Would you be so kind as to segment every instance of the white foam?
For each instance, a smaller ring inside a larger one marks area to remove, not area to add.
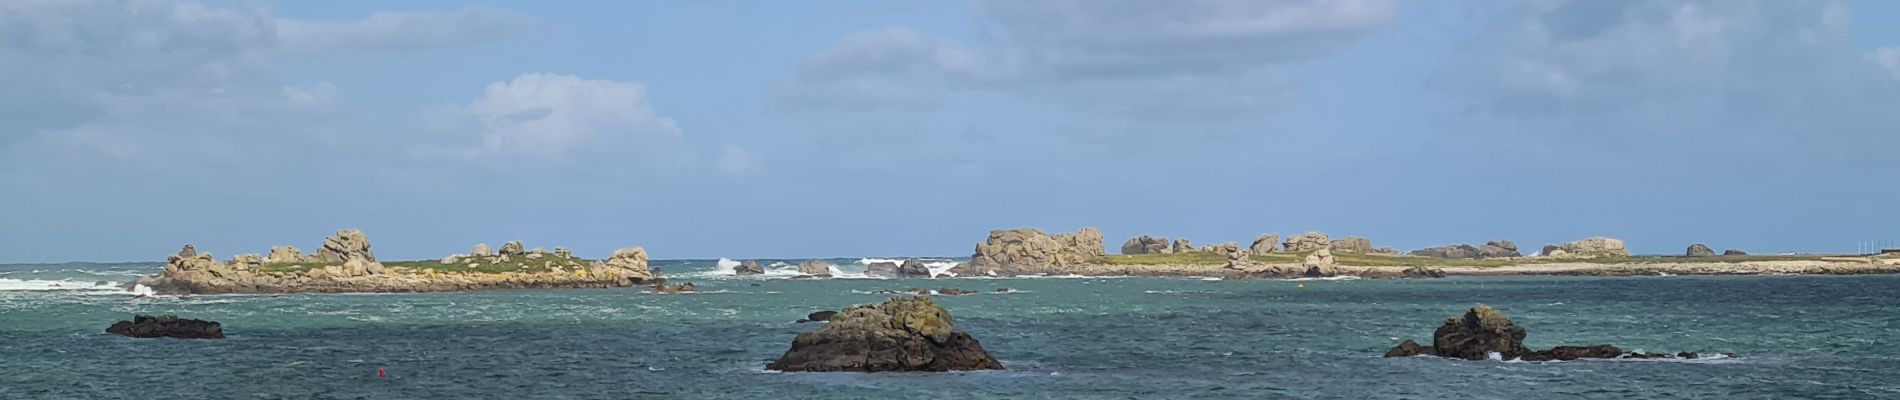
[[[115,283],[107,282],[102,284],[94,282],[82,282],[70,280],[27,280],[4,278],[0,278],[0,291],[71,291],[94,292],[124,292]]]

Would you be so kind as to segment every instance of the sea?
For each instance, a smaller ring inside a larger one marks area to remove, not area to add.
[[[513,290],[446,293],[143,296],[120,285],[161,269],[161,263],[0,265],[0,399],[1191,399],[1788,399],[1900,399],[1900,276],[1457,277],[1442,279],[1225,280],[1209,278],[1067,277],[937,279],[874,279],[862,273],[872,259],[833,259],[838,279],[794,279],[797,260],[761,260],[770,273],[748,277],[730,274],[731,260],[654,260],[672,280],[695,282],[700,293],[655,295],[638,289]],[[942,373],[782,373],[762,368],[787,350],[794,336],[822,325],[795,322],[811,312],[881,301],[893,291],[946,287],[977,291],[977,295],[936,297],[955,317],[955,328],[970,333],[1009,369],[1001,371]],[[1428,343],[1434,327],[1478,303],[1500,309],[1528,331],[1530,347],[1610,343],[1631,351],[1735,353],[1692,360],[1596,360],[1542,363],[1381,357],[1384,351],[1408,337]],[[137,314],[170,314],[222,322],[227,340],[132,339],[104,334],[104,327]],[[936,270],[945,270],[958,259],[925,259]]]

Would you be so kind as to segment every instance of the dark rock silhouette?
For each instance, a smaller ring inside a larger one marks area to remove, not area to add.
[[[1002,365],[982,348],[976,339],[963,332],[953,330],[953,320],[948,311],[938,306],[926,295],[912,298],[894,298],[879,304],[853,306],[831,316],[828,323],[819,330],[799,334],[788,351],[777,360],[767,365],[767,369],[782,371],[832,372],[846,371],[859,372],[941,371],[1004,369]]]
[[[158,316],[137,315],[132,321],[119,321],[106,329],[106,333],[137,338],[152,338],[167,337],[183,339],[225,339],[219,322],[190,319],[182,319],[172,315]]]

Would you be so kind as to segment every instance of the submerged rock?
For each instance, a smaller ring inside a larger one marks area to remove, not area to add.
[[[765,367],[770,370],[820,372],[877,372],[991,370],[1003,369],[1003,365],[981,347],[978,341],[964,332],[953,330],[953,320],[948,311],[937,305],[926,295],[913,298],[894,298],[879,304],[853,306],[831,316],[828,323],[818,330],[799,334],[788,351],[778,359]]]
[[[1384,357],[1403,357],[1426,355],[1469,360],[1484,360],[1495,356],[1502,360],[1521,359],[1527,361],[1572,360],[1586,358],[1664,358],[1673,357],[1694,358],[1696,354],[1686,352],[1675,355],[1652,353],[1625,353],[1618,347],[1604,344],[1585,346],[1559,346],[1545,350],[1531,351],[1523,345],[1527,333],[1502,313],[1484,305],[1476,305],[1462,316],[1449,318],[1434,331],[1433,346],[1427,347],[1408,339],[1386,352]]]
[[[672,284],[661,281],[654,285],[653,291],[656,293],[669,294],[696,292],[698,287],[694,284],[689,282]]]
[[[952,287],[945,287],[935,290],[937,294],[949,296],[960,296],[976,294],[976,292]]]
[[[225,339],[220,323],[194,319],[182,319],[172,315],[158,316],[136,315],[132,321],[119,321],[106,329],[106,333],[137,338],[150,338],[167,337],[183,339]]]

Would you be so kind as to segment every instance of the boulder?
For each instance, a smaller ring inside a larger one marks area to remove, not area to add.
[[[295,263],[305,261],[304,257],[297,248],[289,246],[279,246],[271,248],[262,261],[266,263]]]
[[[1384,357],[1409,357],[1423,354],[1426,355],[1434,354],[1434,349],[1427,347],[1422,347],[1412,340],[1406,339],[1397,346],[1389,350],[1384,355]]]
[[[874,262],[868,265],[866,274],[869,276],[884,277],[898,277],[898,264],[886,261],[884,262]]]
[[[618,271],[626,282],[636,284],[656,280],[656,274],[649,267],[648,255],[645,249],[637,246],[629,248],[622,248],[613,252],[609,258],[599,265],[604,268]]]
[[[234,256],[230,262],[233,265],[242,268],[246,268],[263,264],[263,258],[255,253],[248,253]]]
[[[1469,360],[1484,360],[1494,356],[1502,360],[1520,359],[1528,361],[1571,360],[1586,358],[1661,358],[1676,357],[1693,358],[1694,353],[1680,353],[1676,355],[1653,353],[1625,353],[1619,348],[1609,345],[1575,346],[1558,346],[1547,350],[1531,351],[1523,345],[1527,332],[1501,313],[1485,305],[1478,305],[1468,310],[1463,316],[1447,318],[1434,332],[1433,345],[1428,348],[1408,339],[1386,352],[1384,357],[1406,357],[1420,355],[1428,355]]]
[[[919,260],[910,259],[903,262],[896,270],[897,276],[902,277],[912,277],[931,278],[932,274],[927,265]]]
[[[197,252],[193,245],[187,244],[176,255],[168,256],[165,273],[176,274],[191,271],[206,271],[217,265],[214,256],[208,252]]]
[[[1722,255],[1727,256],[1744,256],[1749,254],[1744,251],[1736,249],[1728,249],[1723,251]]]
[[[1121,254],[1127,255],[1146,254],[1167,254],[1171,253],[1172,249],[1168,240],[1163,237],[1149,236],[1145,235],[1128,240],[1121,248]]]
[[[353,259],[363,259],[367,261],[376,261],[375,257],[371,249],[371,243],[360,229],[343,229],[326,238],[315,255],[315,261],[327,263],[338,263]]]
[[[831,317],[837,314],[837,311],[825,310],[827,311],[819,311],[811,313],[804,319],[798,320],[799,323],[812,322],[822,322],[829,321]]]
[[[1421,266],[1414,266],[1401,272],[1401,277],[1412,278],[1442,278],[1448,276],[1442,269],[1428,268]]]
[[[834,372],[838,371],[875,372],[998,370],[1004,367],[967,333],[954,330],[951,313],[936,305],[927,295],[911,298],[893,298],[883,303],[850,307],[832,316],[822,329],[797,335],[787,352],[765,368],[780,371]]]
[[[1704,257],[1715,256],[1716,254],[1711,248],[1701,243],[1694,243],[1687,248],[1685,252],[1685,256],[1690,257]]]
[[[554,256],[562,258],[572,258],[572,250],[567,247],[557,246],[554,251]]]
[[[1337,274],[1336,266],[1336,260],[1329,249],[1322,247],[1307,255],[1302,266],[1306,268],[1304,275],[1310,277],[1322,277],[1333,276]]]
[[[686,293],[691,292],[696,292],[697,288],[695,284],[688,282],[684,283],[672,284],[664,282],[660,282],[654,286],[653,291],[657,293],[668,294]]]
[[[1279,235],[1276,233],[1261,234],[1249,247],[1249,251],[1255,255],[1264,255],[1279,251]]]
[[[735,274],[742,275],[749,275],[764,274],[765,272],[762,266],[753,260],[747,260],[733,267]]]
[[[1481,250],[1468,244],[1459,244],[1457,245],[1439,246],[1420,249],[1409,252],[1411,255],[1437,258],[1460,259],[1478,258]]]
[[[136,338],[151,338],[168,337],[182,339],[221,339],[225,337],[218,322],[190,319],[182,319],[172,315],[158,316],[136,315],[132,321],[119,321],[106,329],[105,333]]]
[[[1362,254],[1370,253],[1374,250],[1368,238],[1353,236],[1349,236],[1343,239],[1335,240],[1329,242],[1330,247],[1333,252],[1345,253]]]
[[[520,241],[510,241],[503,244],[498,251],[499,255],[506,256],[518,256],[526,254],[524,244]]]
[[[808,260],[800,264],[798,268],[799,274],[820,277],[828,277],[832,276],[829,263],[821,260]]]
[[[1182,238],[1178,238],[1173,241],[1171,248],[1171,252],[1176,253],[1185,253],[1198,251],[1191,243],[1188,239]]]
[[[940,295],[953,296],[960,296],[976,294],[977,292],[951,287],[943,287],[936,290],[936,293]]]
[[[1556,253],[1562,252],[1564,256],[1568,254],[1562,250],[1560,246],[1546,244],[1541,250],[1538,255],[1548,257],[1556,257],[1561,256]]]
[[[488,257],[494,255],[489,246],[483,243],[474,246],[469,256],[480,257]]]
[[[1248,256],[1252,254],[1251,250],[1245,251],[1240,250],[1237,244],[1230,246],[1223,246],[1219,251],[1223,252],[1227,259],[1227,263],[1223,267],[1231,269],[1244,269],[1249,262]]]
[[[1502,258],[1521,257],[1518,247],[1515,243],[1507,240],[1498,240],[1496,241],[1489,241],[1484,245],[1477,249],[1477,258]]]
[[[1565,256],[1572,257],[1618,257],[1630,255],[1623,240],[1605,237],[1592,237],[1581,240],[1562,244],[1559,249],[1564,251]]]
[[[1283,244],[1284,250],[1288,252],[1309,252],[1328,247],[1331,243],[1328,237],[1325,233],[1315,231],[1299,235],[1287,237]]]
[[[1082,264],[1105,253],[1101,231],[1091,228],[1084,228],[1076,232],[1048,235],[1039,230],[1027,228],[1008,230],[992,230],[985,242],[977,245],[969,263],[952,270],[960,275],[983,275],[1000,270],[1030,273],[1045,272],[1062,267]]]

